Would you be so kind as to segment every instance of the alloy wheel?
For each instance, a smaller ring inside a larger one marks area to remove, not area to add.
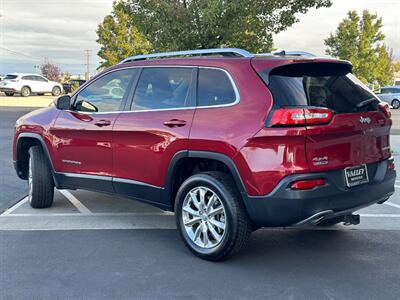
[[[201,186],[193,189],[188,192],[184,200],[182,208],[182,220],[186,232],[191,241],[199,247],[207,249],[213,248],[219,245],[222,241],[226,232],[226,213],[224,205],[218,195],[209,188]]]

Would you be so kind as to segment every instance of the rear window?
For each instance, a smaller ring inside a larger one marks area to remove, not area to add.
[[[344,113],[357,111],[356,106],[360,103],[372,99],[379,100],[371,91],[351,73],[351,67],[345,64],[323,63],[301,63],[297,64],[286,65],[275,69],[270,72],[267,80],[268,86],[274,98],[274,105],[278,107],[293,106],[307,106],[326,107],[331,109],[337,113]],[[373,101],[370,105],[363,107],[364,112],[366,110],[376,109],[376,102]],[[267,73],[265,73],[261,75],[266,80]]]
[[[7,76],[3,79],[7,79],[10,80],[18,78],[18,75],[5,75]]]

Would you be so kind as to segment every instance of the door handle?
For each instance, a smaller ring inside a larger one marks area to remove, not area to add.
[[[111,121],[107,120],[98,120],[100,121],[96,121],[94,124],[99,127],[102,127],[111,125]]]
[[[186,121],[183,120],[173,119],[172,120],[166,121],[164,123],[165,126],[170,127],[181,127],[186,125]]]

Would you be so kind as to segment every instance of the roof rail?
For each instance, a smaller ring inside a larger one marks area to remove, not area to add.
[[[273,55],[284,56],[297,56],[312,57],[316,57],[316,55],[312,53],[308,52],[300,51],[287,51],[283,50],[279,52],[273,52]]]
[[[300,51],[287,51],[283,50],[281,51],[277,51],[269,53],[259,53],[254,55],[257,56],[295,56],[312,57],[316,57],[316,55],[312,53],[308,52]]]
[[[144,60],[152,58],[174,57],[175,56],[193,56],[210,55],[214,54],[229,57],[245,57],[249,58],[255,56],[247,51],[242,49],[236,48],[217,48],[215,49],[205,49],[193,50],[181,51],[167,52],[147,54],[128,57],[128,58],[124,59],[121,63],[125,63],[135,61]]]

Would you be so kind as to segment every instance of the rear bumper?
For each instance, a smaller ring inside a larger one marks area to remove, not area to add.
[[[368,170],[370,182],[356,187],[348,188],[345,183],[344,170],[336,170],[325,172],[292,175],[284,178],[271,193],[265,196],[248,196],[245,202],[248,213],[253,222],[260,226],[287,226],[295,224],[300,224],[311,223],[322,218],[329,218],[351,213],[361,208],[377,203],[382,203],[388,199],[394,192],[394,187],[396,175],[396,171],[388,168],[388,163],[393,160],[391,159],[368,165]],[[293,181],[314,178],[324,178],[327,185],[308,190],[291,190],[290,185]]]

